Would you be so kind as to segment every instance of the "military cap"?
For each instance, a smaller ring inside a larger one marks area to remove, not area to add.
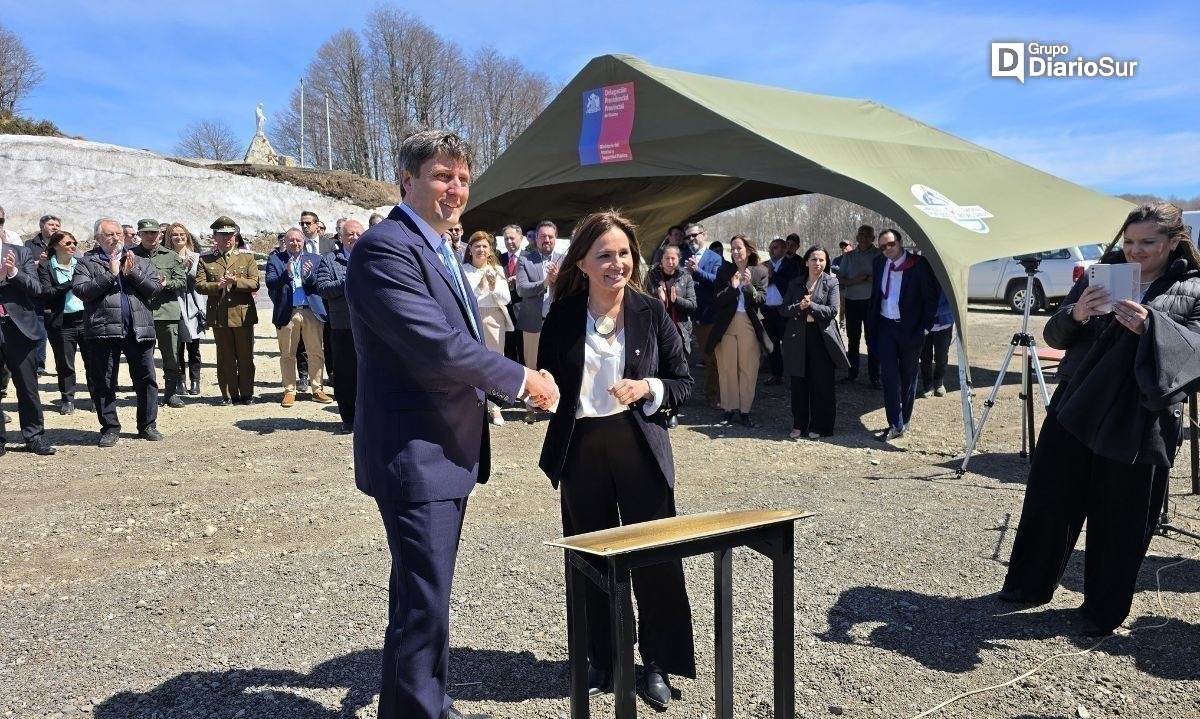
[[[233,233],[237,231],[237,226],[233,219],[227,216],[223,215],[215,220],[210,226],[214,233]]]
[[[160,225],[156,220],[150,219],[142,219],[137,222],[137,230],[139,233],[145,231],[156,232],[160,231]]]

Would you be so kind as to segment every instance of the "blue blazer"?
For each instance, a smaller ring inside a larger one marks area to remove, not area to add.
[[[481,339],[473,335],[468,317],[473,315],[477,327],[483,326],[473,293],[467,291],[464,304],[440,258],[405,211],[396,206],[389,216],[361,236],[350,256],[344,287],[358,362],[358,388],[354,449],[356,484],[361,491],[375,498],[415,502],[465,498],[476,483],[485,483],[490,473],[490,448],[485,405],[486,394],[505,405],[514,402],[524,382],[524,367],[486,349]]]
[[[272,323],[278,328],[285,326],[291,319],[293,308],[293,296],[290,273],[288,267],[288,253],[282,250],[271,253],[266,264],[266,282],[269,296],[273,303]],[[322,256],[314,253],[301,253],[300,258],[303,288],[307,296],[308,307],[322,323],[328,319],[324,302],[318,291],[317,273],[322,261]],[[306,262],[312,264],[308,271],[304,271],[303,267]]]
[[[924,333],[933,326],[937,309],[939,288],[929,262],[923,257],[909,252],[910,256],[916,257],[916,264],[904,272],[904,277],[900,288],[899,307],[901,318],[900,324],[903,335],[915,339],[924,337]],[[869,301],[869,311],[867,321],[868,335],[872,337],[878,336],[876,330],[880,323],[888,320],[880,315],[883,296],[884,272],[889,261],[882,253],[873,260],[872,292]]]

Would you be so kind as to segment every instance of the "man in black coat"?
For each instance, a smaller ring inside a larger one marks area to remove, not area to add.
[[[156,337],[153,316],[148,304],[162,289],[164,283],[149,260],[135,256],[132,251],[123,249],[124,236],[120,222],[103,218],[97,222],[95,233],[96,247],[79,259],[72,280],[72,292],[85,303],[84,332],[91,349],[88,374],[101,430],[98,446],[111,448],[118,442],[120,427],[116,403],[117,372],[121,355],[125,356],[137,398],[137,425],[140,437],[152,441],[162,440],[162,434],[157,430],[158,388],[153,357]]]
[[[42,455],[55,454],[55,449],[44,440],[43,417],[37,383],[36,356],[38,340],[40,333],[34,301],[40,295],[40,286],[33,256],[27,248],[0,241],[0,359],[11,373],[17,397],[18,413],[23,438],[29,451]],[[0,456],[5,453],[4,424],[0,419]]]

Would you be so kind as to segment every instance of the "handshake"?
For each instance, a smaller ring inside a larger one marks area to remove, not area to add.
[[[525,374],[525,401],[528,406],[544,410],[550,410],[557,406],[559,399],[559,390],[554,379],[550,373],[544,369],[536,372],[526,367]]]

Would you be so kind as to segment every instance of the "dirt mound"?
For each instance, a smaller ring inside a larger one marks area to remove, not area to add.
[[[401,198],[399,186],[364,177],[345,171],[338,170],[330,171],[312,168],[253,165],[238,163],[208,163],[200,164],[178,158],[168,158],[185,166],[220,170],[243,176],[254,177],[294,185],[336,199],[352,203],[361,207],[376,207],[397,204]]]

